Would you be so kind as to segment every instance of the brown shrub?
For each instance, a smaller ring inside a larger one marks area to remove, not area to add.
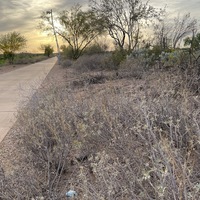
[[[69,68],[68,67],[72,66],[73,62],[71,60],[67,59],[65,59],[63,58],[61,62],[61,66],[65,68]]]
[[[109,69],[113,63],[109,62],[109,54],[95,54],[93,55],[84,55],[79,58],[74,64],[73,66],[77,71],[81,73],[86,72],[93,70],[96,70]]]
[[[200,175],[199,170],[200,134],[200,101],[199,96],[192,96],[185,86],[183,79],[177,87],[179,75],[167,73],[156,73],[146,78],[145,83],[142,88],[136,87],[130,91],[122,87],[117,92],[115,87],[109,87],[99,93],[93,93],[88,88],[83,95],[76,93],[72,90],[64,88],[55,88],[55,86],[49,86],[48,90],[42,91],[34,96],[28,105],[19,116],[18,131],[22,134],[23,144],[27,150],[27,158],[36,172],[32,175],[25,177],[34,180],[29,190],[22,190],[22,185],[27,182],[21,178],[14,190],[21,194],[20,199],[37,195],[36,188],[43,188],[38,190],[38,194],[46,199],[64,199],[65,192],[70,188],[75,189],[78,194],[78,198],[85,200],[118,199],[138,199],[143,200],[156,199],[160,200],[177,199],[198,199],[200,195],[199,180]],[[10,192],[10,199],[17,199],[14,193]],[[3,184],[7,185],[10,190],[11,184]],[[8,191],[4,187],[2,191]]]

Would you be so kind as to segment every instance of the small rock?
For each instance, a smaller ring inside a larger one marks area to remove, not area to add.
[[[77,196],[77,193],[75,191],[71,190],[69,190],[66,194],[67,197],[73,197]]]

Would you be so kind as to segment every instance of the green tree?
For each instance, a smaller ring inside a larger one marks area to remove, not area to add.
[[[0,51],[2,51],[4,55],[4,58],[9,60],[10,63],[13,63],[15,55],[16,52],[20,50],[26,45],[26,41],[25,37],[20,34],[21,33],[15,32],[11,32],[0,36]]]
[[[197,33],[196,36],[194,34],[192,37],[188,37],[184,39],[184,46],[190,46],[190,49],[194,51],[200,50],[200,33]]]
[[[73,49],[71,46],[61,45],[60,50],[61,48],[62,54],[63,56],[68,59],[73,59],[74,58]]]
[[[82,54],[85,49],[93,40],[99,36],[99,35],[104,33],[103,23],[103,19],[102,18],[98,18],[94,12],[90,11],[83,11],[81,10],[81,6],[77,5],[73,7],[72,6],[71,10],[65,10],[59,14],[60,15],[56,18],[57,22],[55,24],[54,22],[55,27],[55,31],[60,37],[66,41],[72,50],[73,58],[73,59],[77,59]],[[53,23],[52,22],[50,17],[45,13],[43,13],[42,20],[40,27],[45,31],[53,31]],[[48,26],[47,24],[46,22],[48,22]]]
[[[191,64],[193,60],[194,61],[197,63],[200,57],[200,33],[197,33],[195,36],[195,30],[193,30],[193,35],[192,37],[188,37],[184,39],[184,46],[189,46],[190,62]],[[198,64],[198,75],[200,75],[200,67]]]
[[[52,53],[53,55],[54,50],[52,46],[53,45],[48,44],[44,44],[42,45],[41,46],[41,50],[45,51],[44,52],[44,55],[48,56],[49,58]]]

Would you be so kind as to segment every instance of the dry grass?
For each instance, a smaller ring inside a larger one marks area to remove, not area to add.
[[[75,62],[73,67],[80,73],[89,72],[95,70],[113,69],[113,60],[112,62],[111,54],[107,53],[100,53],[102,54],[85,55],[82,56]]]
[[[7,199],[29,199],[39,197],[46,199],[65,199],[65,192],[73,188],[78,194],[78,199],[87,200],[99,200],[130,199],[147,200],[151,199],[166,200],[176,200],[181,199],[198,200],[200,193],[199,181],[200,177],[199,169],[200,165],[199,157],[200,149],[200,95],[191,88],[189,74],[182,74],[178,71],[157,71],[147,75],[143,75],[139,78],[108,79],[100,84],[86,84],[82,87],[75,87],[57,86],[53,83],[36,94],[30,101],[27,107],[18,114],[18,123],[15,129],[18,133],[20,144],[26,165],[21,164],[19,168],[15,173],[5,176],[1,182],[0,198]]]

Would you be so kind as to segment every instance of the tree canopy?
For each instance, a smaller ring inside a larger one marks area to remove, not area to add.
[[[115,43],[120,49],[124,49],[126,41],[128,45],[128,50],[130,51],[134,49],[138,43],[139,36],[141,27],[151,19],[155,17],[158,17],[162,10],[157,10],[152,6],[148,4],[148,0],[145,4],[142,0],[99,0],[101,1],[94,0],[90,0],[90,4],[93,11],[98,14],[99,17],[103,17],[106,23],[106,28],[108,31],[110,36],[114,39]]]
[[[0,36],[0,51],[2,51],[4,55],[5,58],[9,59],[10,63],[12,63],[14,59],[15,52],[20,50],[26,45],[26,41],[25,37],[20,34],[21,33],[15,32],[11,32]]]
[[[44,55],[48,56],[49,58],[52,53],[53,55],[54,50],[52,46],[53,45],[47,44],[42,44],[40,48],[40,49],[44,51]]]
[[[103,19],[96,16],[96,14],[92,11],[91,10],[87,11],[82,11],[81,6],[77,5],[73,7],[72,6],[71,10],[65,10],[58,14],[57,20],[61,23],[59,27],[55,25],[55,31],[63,40],[67,42],[70,47],[71,47],[73,55],[73,58],[76,59],[80,56],[86,47],[97,37],[104,32]],[[40,26],[44,31],[47,30],[53,30],[53,24],[50,17],[45,13],[43,13],[42,19],[43,19],[42,23]]]
[[[196,36],[194,34],[192,37],[188,37],[184,39],[184,45],[186,46],[190,46],[190,48],[196,51],[196,50],[200,50],[200,33],[197,33]]]

